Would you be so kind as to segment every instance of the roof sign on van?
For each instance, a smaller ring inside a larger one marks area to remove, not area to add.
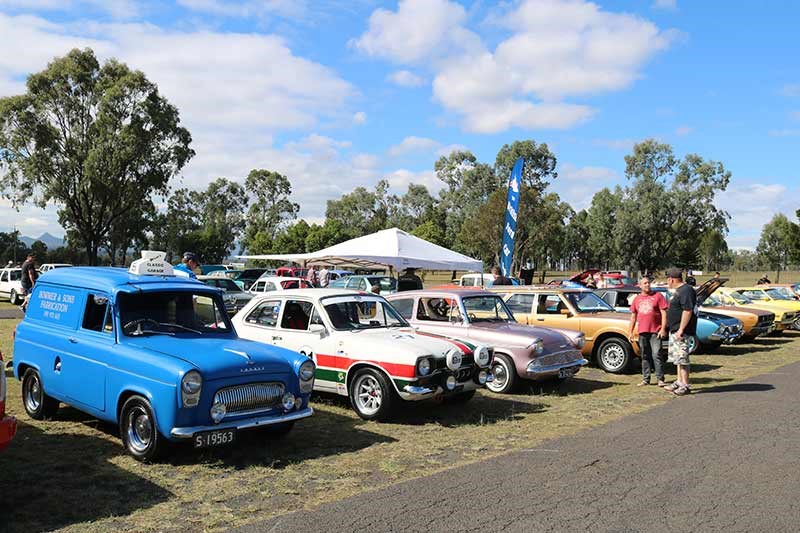
[[[142,258],[133,261],[129,268],[129,273],[136,275],[169,276],[173,276],[174,274],[172,265],[165,260],[166,252],[158,251],[142,250]]]

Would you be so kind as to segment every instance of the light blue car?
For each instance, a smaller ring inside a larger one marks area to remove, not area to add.
[[[173,275],[168,263],[160,262],[160,252],[143,252],[157,256],[135,262],[130,271],[119,268],[81,267],[54,270],[41,276],[33,291],[25,318],[17,328],[14,346],[14,376],[22,381],[22,394],[25,411],[34,419],[53,418],[61,402],[117,425],[126,451],[140,461],[157,459],[167,448],[168,441],[189,442],[199,448],[228,444],[236,440],[238,431],[264,427],[277,434],[288,432],[296,421],[312,415],[308,402],[314,383],[315,364],[307,357],[295,352],[238,338],[226,313],[221,291],[196,281]]]

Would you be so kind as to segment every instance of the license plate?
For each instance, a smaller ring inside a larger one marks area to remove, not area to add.
[[[234,442],[236,435],[236,429],[228,429],[199,433],[195,434],[193,438],[194,447],[199,448],[212,447],[226,445]]]
[[[558,377],[562,379],[572,377],[575,373],[574,369],[570,368],[564,368],[559,370]]]

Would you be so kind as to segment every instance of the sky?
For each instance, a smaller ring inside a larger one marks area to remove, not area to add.
[[[558,158],[558,177],[550,186],[577,209],[589,207],[593,194],[604,186],[625,185],[624,158],[635,142],[651,137],[672,145],[677,156],[693,153],[722,163],[732,174],[731,184],[715,201],[731,215],[728,243],[733,248],[756,248],[761,228],[777,211],[793,217],[800,204],[800,171],[796,162],[800,140],[800,46],[796,34],[800,2],[772,0],[754,5],[748,2],[669,0],[519,0],[507,1],[403,0],[397,3],[366,0],[0,0],[0,97],[25,92],[25,78],[75,47],[91,47],[102,61],[114,57],[143,72],[180,111],[182,123],[190,130],[196,154],[172,185],[200,189],[219,176],[242,182],[253,168],[273,169],[289,177],[302,217],[311,222],[323,221],[326,203],[359,186],[371,188],[383,177],[401,194],[412,183],[425,184],[434,192],[442,187],[432,170],[435,160],[455,149],[467,149],[491,165],[503,144],[527,138],[548,145]],[[0,231],[10,231],[14,225],[25,235],[62,234],[54,206],[43,209],[28,205],[17,210],[0,198]]]

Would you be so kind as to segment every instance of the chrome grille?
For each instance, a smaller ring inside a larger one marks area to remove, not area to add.
[[[537,366],[549,366],[569,363],[576,361],[581,358],[580,354],[577,350],[573,351],[563,351],[538,357],[535,361]]]
[[[763,315],[759,317],[757,325],[762,326],[772,324],[770,323],[774,322],[775,317],[773,313],[768,315]]]
[[[225,405],[228,413],[237,413],[261,410],[272,408],[280,404],[284,391],[284,383],[272,382],[270,383],[254,383],[224,388],[217,391],[214,397],[214,403],[221,403]]]

